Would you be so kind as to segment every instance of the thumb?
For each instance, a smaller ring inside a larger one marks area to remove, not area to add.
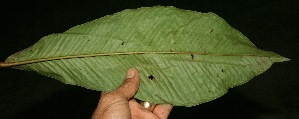
[[[121,85],[122,86],[120,86],[115,90],[114,91],[123,95],[124,96],[128,99],[132,98],[135,95],[138,90],[139,84],[140,82],[140,78],[137,70],[133,68],[132,68],[128,70],[127,73],[126,79],[124,81]]]

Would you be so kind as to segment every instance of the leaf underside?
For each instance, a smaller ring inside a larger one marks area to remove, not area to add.
[[[213,13],[201,13],[192,11],[182,10],[172,7],[166,7],[156,6],[123,11],[112,15],[106,16],[101,18],[72,28],[63,33],[52,34],[45,37],[32,46],[7,58],[6,63],[16,63],[15,68],[35,71],[46,76],[55,78],[64,83],[68,84],[81,86],[90,89],[100,91],[110,91],[116,88],[125,80],[126,70],[133,67],[139,71],[141,78],[141,83],[135,98],[146,101],[157,103],[169,103],[176,106],[194,106],[217,98],[225,94],[229,88],[246,83],[253,77],[262,73],[270,67],[275,62],[287,61],[288,59],[272,52],[260,50],[242,34],[230,26],[221,18]]]

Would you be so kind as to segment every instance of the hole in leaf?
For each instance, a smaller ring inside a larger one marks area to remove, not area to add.
[[[147,77],[151,80],[154,80],[156,78],[152,75],[150,75]]]
[[[195,55],[191,54],[191,59],[194,60],[194,56]]]

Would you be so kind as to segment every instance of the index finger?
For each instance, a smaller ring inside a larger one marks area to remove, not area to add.
[[[154,110],[153,113],[161,119],[166,119],[169,115],[173,107],[172,105],[168,104],[159,104],[161,105],[157,105]]]

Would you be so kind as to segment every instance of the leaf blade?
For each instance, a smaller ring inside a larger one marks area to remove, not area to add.
[[[260,50],[242,34],[238,31],[230,27],[223,19],[212,13],[203,13],[181,10],[171,7],[154,7],[152,8],[142,8],[135,10],[128,10],[81,25],[75,27],[61,34],[52,34],[43,38],[33,46],[9,57],[5,62],[18,62],[23,65],[17,66],[17,68],[35,71],[47,76],[55,78],[67,84],[77,85],[95,90],[111,91],[121,84],[125,76],[124,71],[129,68],[134,67],[140,71],[141,79],[141,86],[135,97],[139,99],[157,103],[169,103],[179,106],[192,106],[213,100],[221,96],[227,92],[227,89],[245,83],[253,77],[265,71],[275,62],[281,62],[289,60],[272,52]],[[149,75],[153,75],[155,79],[151,81],[147,79]]]

